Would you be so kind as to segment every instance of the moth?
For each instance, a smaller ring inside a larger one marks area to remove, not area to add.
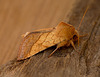
[[[37,30],[33,32],[28,32],[22,36],[24,37],[20,46],[19,49],[17,60],[20,60],[27,59],[27,58],[32,56],[52,46],[56,45],[56,49],[49,55],[49,57],[59,48],[64,46],[68,46],[67,47],[71,45],[72,45],[72,47],[76,50],[74,43],[76,41],[78,41],[78,45],[79,44],[79,40],[80,36],[77,29],[76,31],[74,27],[74,26],[71,25],[63,22],[61,22],[54,28],[46,28],[48,29]],[[87,9],[86,10],[84,14],[80,23],[81,24],[82,21],[86,13]],[[79,26],[80,28],[80,24]]]

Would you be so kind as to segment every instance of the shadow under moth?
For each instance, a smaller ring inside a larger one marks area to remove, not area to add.
[[[28,32],[22,36],[24,37],[20,46],[19,49],[17,60],[22,60],[32,56],[50,47],[55,45],[57,46],[55,50],[49,55],[49,57],[59,48],[63,46],[68,46],[72,45],[75,50],[76,50],[74,43],[76,41],[78,41],[78,45],[79,43],[79,38],[80,36],[77,29],[76,31],[75,29],[72,25],[64,23],[65,22],[61,22],[54,28],[50,28],[39,30],[32,32]],[[79,28],[82,21],[86,13],[87,9],[86,10],[83,16],[78,28]]]

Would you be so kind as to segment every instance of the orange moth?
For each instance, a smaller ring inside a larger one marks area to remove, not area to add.
[[[32,32],[28,32],[22,36],[24,37],[21,44],[19,48],[19,51],[17,60],[22,60],[32,56],[50,47],[55,45],[57,46],[55,50],[49,55],[49,57],[59,48],[63,46],[68,46],[72,45],[75,50],[76,50],[74,43],[76,41],[78,41],[78,45],[79,43],[79,38],[80,36],[77,30],[75,30],[75,29],[72,25],[64,23],[65,22],[61,22],[54,28],[52,28],[39,30]],[[80,23],[81,24],[82,21],[86,13],[87,9],[86,10]],[[79,26],[80,28],[80,24]]]

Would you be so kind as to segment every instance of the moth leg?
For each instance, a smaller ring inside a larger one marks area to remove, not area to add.
[[[52,54],[59,48],[56,48],[48,57],[48,58],[52,56]]]
[[[78,47],[79,45],[79,39],[80,37],[84,37],[88,35],[89,34],[84,34],[82,35],[78,35]]]
[[[76,49],[76,48],[73,41],[71,39],[70,42],[76,52],[80,54]]]
[[[76,52],[76,48],[73,41],[71,39],[70,42]]]
[[[63,41],[59,43],[59,45],[58,43],[56,49],[47,57],[51,57],[54,52],[59,48],[66,45],[67,43],[67,41]]]
[[[85,34],[83,35],[79,35],[79,37],[84,37],[88,35],[89,34]]]
[[[89,34],[85,34],[83,35],[78,35],[78,47],[79,45],[79,39],[80,37],[84,37],[88,35]]]
[[[26,32],[26,33],[21,35],[23,38],[29,34],[31,32]]]
[[[73,47],[75,51],[79,54],[80,54],[76,49],[76,48],[73,41],[71,40],[70,39],[70,43]]]

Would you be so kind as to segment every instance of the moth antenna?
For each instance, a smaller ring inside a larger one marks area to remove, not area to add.
[[[77,30],[79,30],[80,27],[85,15],[86,15],[86,13],[89,7],[87,7],[84,13],[79,25]]]
[[[81,20],[77,30],[79,31],[79,29],[83,20],[85,15],[86,15],[87,9],[88,11],[89,6],[88,6],[85,11]],[[78,47],[79,45],[79,38],[80,38],[78,33]]]

